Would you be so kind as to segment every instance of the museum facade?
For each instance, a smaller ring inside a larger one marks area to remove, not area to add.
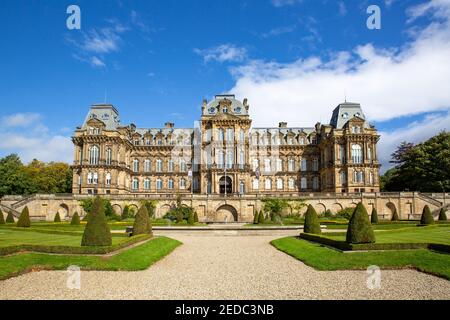
[[[163,194],[234,195],[260,195],[297,194],[314,192],[348,194],[380,191],[379,164],[377,156],[377,144],[379,137],[376,130],[366,119],[360,104],[346,102],[338,105],[333,111],[329,124],[318,123],[311,127],[289,127],[286,122],[281,122],[277,127],[263,128],[252,127],[252,121],[249,114],[250,106],[246,98],[241,102],[232,95],[218,95],[211,101],[203,101],[200,120],[191,128],[178,128],[170,121],[162,128],[141,128],[133,124],[124,125],[120,121],[118,110],[111,104],[96,104],[91,107],[82,125],[76,129],[72,139],[75,149],[73,167],[73,195],[138,195],[142,197]]]

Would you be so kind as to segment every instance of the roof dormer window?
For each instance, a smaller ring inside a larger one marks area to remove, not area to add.
[[[228,113],[228,108],[226,107],[223,108],[223,113]]]
[[[348,119],[349,118],[349,114],[346,112],[342,114],[342,118],[344,119]]]

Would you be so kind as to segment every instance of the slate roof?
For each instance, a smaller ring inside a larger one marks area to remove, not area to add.
[[[363,120],[366,120],[365,116],[363,112],[360,104],[358,103],[345,102],[340,104],[334,109],[330,123],[331,126],[336,129],[342,129],[349,120],[355,117],[357,117]],[[369,122],[365,121],[364,128],[370,128]]]

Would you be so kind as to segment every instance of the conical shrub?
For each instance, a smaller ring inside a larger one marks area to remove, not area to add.
[[[439,221],[447,221],[447,219],[446,210],[443,208],[441,208],[439,215]]]
[[[147,209],[145,205],[141,206],[136,215],[133,227],[133,236],[143,234],[152,234],[152,229]]]
[[[368,243],[375,243],[375,237],[368,215],[367,211],[363,204],[359,203],[356,207],[350,220],[348,226],[346,237],[346,242],[355,244]]]
[[[424,205],[426,206],[423,209],[423,210],[420,223],[422,225],[430,225],[435,223],[433,222],[435,222],[430,209],[428,205]]]
[[[0,208],[0,224],[5,224],[6,223],[5,220],[2,210]]]
[[[89,217],[82,237],[81,246],[108,246],[112,245],[112,239],[110,229],[107,223],[107,219],[104,211],[104,207],[102,201],[100,197],[96,197],[94,200],[91,212],[89,213]]]
[[[259,211],[255,210],[253,222],[253,224],[258,224],[259,215]]]
[[[54,222],[61,222],[61,220],[59,212],[57,212],[54,218]]]
[[[194,214],[194,223],[198,223],[199,221],[198,215],[196,211]]]
[[[13,223],[15,222],[14,217],[12,213],[13,212],[8,212],[6,220],[6,223]]]
[[[78,214],[78,212],[75,212],[73,216],[72,217],[71,221],[71,225],[80,225],[80,218]]]
[[[376,224],[380,221],[378,221],[378,216],[376,208],[374,207],[371,214],[371,222],[372,224]]]
[[[192,210],[190,213],[189,211],[188,219],[187,221],[189,225],[193,225],[195,223],[194,220],[194,216]]]
[[[29,215],[29,211],[27,206],[25,206],[25,207],[22,211],[20,216],[17,222],[17,227],[22,227],[26,228],[30,227],[31,224]]]
[[[264,224],[265,220],[265,217],[263,212],[262,209],[259,213],[258,218],[258,224]]]
[[[399,221],[399,218],[398,213],[396,208],[395,207],[392,215],[391,221]]]
[[[319,219],[316,211],[312,205],[309,205],[307,210],[305,214],[304,231],[306,233],[317,234],[321,234],[321,229]]]

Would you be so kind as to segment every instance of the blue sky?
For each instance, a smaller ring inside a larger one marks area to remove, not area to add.
[[[361,103],[367,116],[381,132],[380,155],[385,165],[394,147],[402,140],[420,141],[444,129],[448,130],[450,99],[448,84],[450,80],[450,5],[448,0],[407,0],[339,1],[331,0],[161,1],[35,1],[5,0],[0,3],[0,35],[3,44],[0,53],[0,156],[16,151],[26,161],[37,158],[47,161],[56,160],[71,161],[72,155],[70,136],[76,126],[81,124],[91,104],[104,101],[107,91],[107,101],[118,107],[123,124],[133,122],[139,127],[160,127],[169,119],[181,127],[191,127],[198,118],[202,98],[212,99],[215,94],[230,92],[241,98],[249,97],[254,125],[267,126],[286,120],[292,125],[313,126],[316,121],[328,122],[333,108],[345,99]],[[73,3],[81,8],[81,30],[68,30],[66,26],[66,9]],[[381,10],[381,30],[369,30],[366,26],[367,6],[377,4]]]

